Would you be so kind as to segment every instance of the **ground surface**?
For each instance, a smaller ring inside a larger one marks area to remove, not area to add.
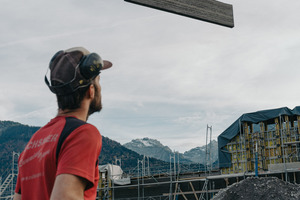
[[[220,191],[212,200],[300,200],[300,185],[285,182],[277,178],[273,177],[266,177],[256,178],[250,177],[242,181],[234,184]]]

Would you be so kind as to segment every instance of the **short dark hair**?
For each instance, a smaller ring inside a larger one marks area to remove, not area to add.
[[[81,102],[86,94],[87,90],[89,89],[90,85],[89,85],[86,87],[80,88],[78,89],[73,93],[66,95],[56,95],[57,97],[58,108],[62,110],[69,109],[71,110],[79,108],[81,104]]]
[[[66,95],[56,95],[57,97],[58,108],[62,110],[66,110],[67,109],[71,110],[75,109],[80,108],[81,104],[81,102],[86,94],[90,86],[91,85],[93,84],[96,89],[95,83],[95,79],[93,79],[89,85],[85,87],[81,88],[79,88],[74,92],[70,94]]]

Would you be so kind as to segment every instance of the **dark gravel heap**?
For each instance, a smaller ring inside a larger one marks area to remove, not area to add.
[[[300,185],[285,182],[275,177],[263,177],[259,178],[255,177],[250,177],[242,181],[231,185],[224,189],[219,191],[217,195],[212,200],[300,200]]]

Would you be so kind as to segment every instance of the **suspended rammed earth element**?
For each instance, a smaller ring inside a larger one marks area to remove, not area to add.
[[[224,3],[214,0],[125,0],[125,1],[145,6],[172,13],[177,14],[188,17],[216,24],[232,28],[234,27],[233,10],[232,5]]]

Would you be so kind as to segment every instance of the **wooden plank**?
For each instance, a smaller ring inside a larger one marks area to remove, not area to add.
[[[194,191],[182,192],[176,192],[171,194],[173,195],[180,195],[185,194],[189,195],[187,194],[192,194],[197,193],[195,194],[202,193],[207,193],[205,192],[212,193],[216,193],[220,191],[220,189],[216,189],[214,190],[202,191],[198,191],[192,192]],[[170,194],[171,193],[163,193],[163,196],[169,196]]]
[[[178,182],[176,182],[175,189],[174,191],[177,192],[178,188]],[[176,200],[176,195],[174,195],[174,199],[172,200]]]
[[[179,187],[180,193],[184,198],[185,200],[189,200],[187,198],[180,188]]]
[[[189,183],[191,187],[193,192],[196,199],[197,200],[198,200],[198,198],[194,188],[192,182],[189,182]]]
[[[208,22],[224,26],[234,28],[233,9],[232,5],[221,2],[214,0],[123,0],[129,2],[148,7],[164,11],[192,18]]]

